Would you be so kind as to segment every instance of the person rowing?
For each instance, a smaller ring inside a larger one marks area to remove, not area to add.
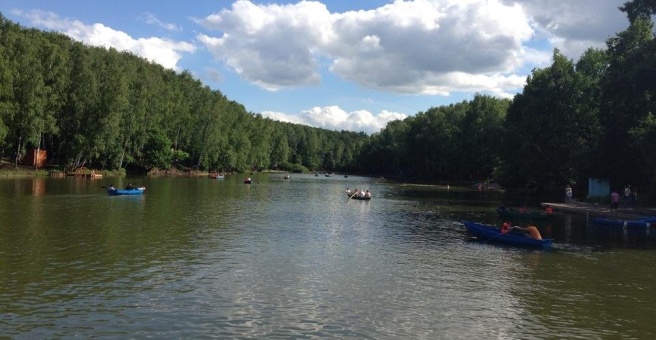
[[[500,232],[503,234],[506,234],[513,230],[517,230],[537,240],[542,240],[542,237],[537,227],[530,225],[527,224],[526,227],[512,226],[511,226],[510,222],[504,222],[500,228]]]
[[[528,224],[524,227],[515,226],[512,228],[520,231],[525,234],[537,240],[542,240],[542,237],[537,227]]]

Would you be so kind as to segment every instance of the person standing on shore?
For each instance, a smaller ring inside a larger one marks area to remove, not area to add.
[[[623,201],[625,207],[629,207],[633,204],[631,203],[632,199],[632,194],[631,187],[632,186],[628,185],[624,188],[624,198],[623,196],[624,201],[624,203]]]
[[[570,185],[567,185],[566,189],[565,190],[566,199],[565,197],[565,203],[569,203],[568,204],[572,203],[572,199],[573,195],[572,189]]]
[[[611,206],[610,211],[612,212],[615,210],[617,210],[619,204],[620,196],[617,192],[618,191],[613,191],[610,196],[611,198]]]

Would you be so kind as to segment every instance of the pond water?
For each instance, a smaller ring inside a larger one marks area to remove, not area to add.
[[[120,338],[356,338],[360,339],[609,338],[653,338],[656,334],[654,315],[656,276],[656,248],[647,241],[608,238],[595,232],[584,217],[557,213],[553,221],[539,226],[544,235],[556,239],[552,252],[518,249],[471,241],[461,220],[499,223],[493,209],[506,198],[503,193],[391,184],[364,177],[296,175],[285,181],[282,174],[255,174],[249,186],[239,174],[222,180],[203,178],[141,178],[93,180],[78,178],[0,179],[0,336],[19,338],[101,337]],[[102,187],[112,183],[118,186],[147,186],[143,196],[108,196]],[[348,200],[345,188],[366,188],[374,193],[371,201]],[[539,202],[530,202],[537,210]]]

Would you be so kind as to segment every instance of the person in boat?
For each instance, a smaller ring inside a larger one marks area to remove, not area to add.
[[[371,194],[370,191],[367,190],[364,197],[367,198],[371,198]]]
[[[114,191],[116,190],[114,186],[112,185],[114,184],[110,184],[110,185],[107,189],[110,191]]]
[[[509,232],[512,228],[510,222],[506,221],[507,222],[504,222],[500,228],[500,232],[503,234],[505,234]]]
[[[350,196],[352,192],[351,192],[350,188],[347,188],[346,191],[347,195],[349,195]]]
[[[550,205],[546,205],[546,209],[545,210],[546,214],[550,214],[549,215],[553,214],[553,210],[551,206]]]
[[[512,229],[518,230],[527,235],[537,240],[542,240],[542,237],[537,227],[528,224],[524,227],[514,226]]]
[[[362,198],[366,197],[364,196],[366,195],[364,190],[360,190],[359,195],[358,193],[358,197]]]
[[[128,183],[128,184],[125,189],[128,190],[132,190],[136,189],[130,184],[132,183]]]

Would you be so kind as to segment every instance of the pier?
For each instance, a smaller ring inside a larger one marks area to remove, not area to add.
[[[551,206],[554,212],[561,212],[585,215],[591,218],[601,217],[622,220],[638,220],[656,216],[656,208],[639,207],[633,208],[620,207],[616,210],[612,212],[610,210],[610,204],[595,204],[575,201],[571,203],[551,203],[549,202],[541,203],[541,206],[546,207],[547,205]]]

